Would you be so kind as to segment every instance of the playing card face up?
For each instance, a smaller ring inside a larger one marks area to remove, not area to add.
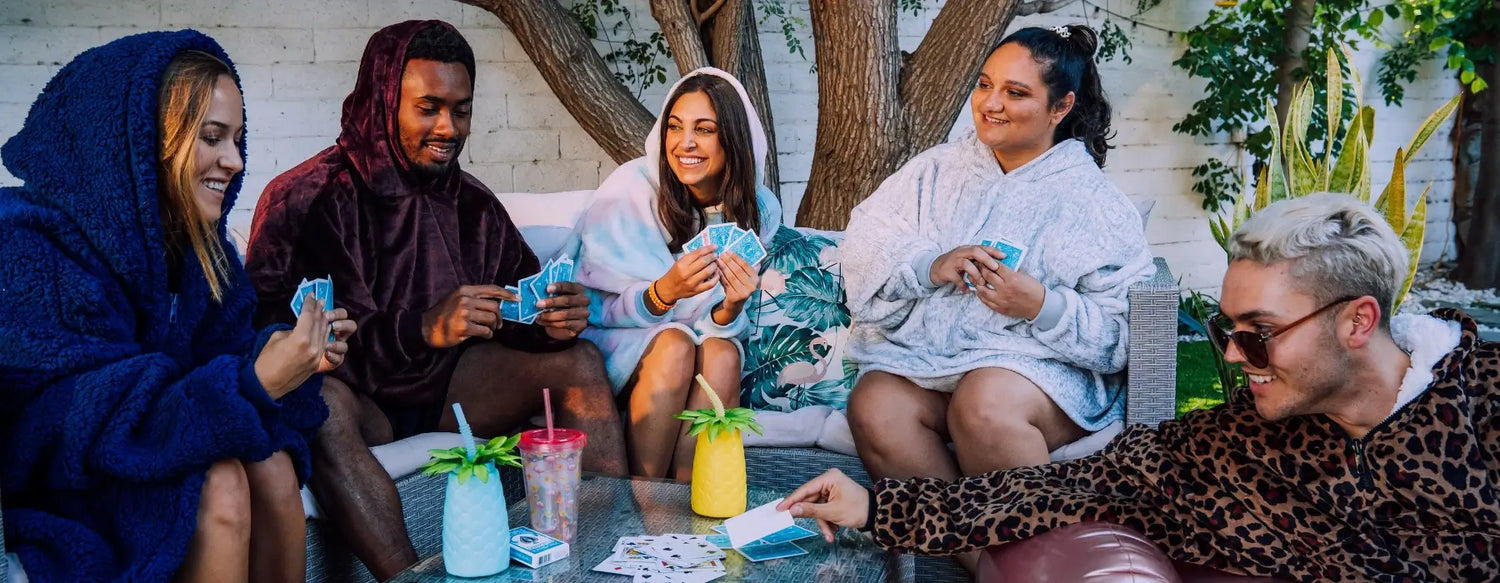
[[[622,537],[616,545],[612,556],[592,569],[599,572],[631,576],[636,581],[683,583],[705,583],[724,576],[724,552],[708,542],[704,536],[680,534],[657,536]]]

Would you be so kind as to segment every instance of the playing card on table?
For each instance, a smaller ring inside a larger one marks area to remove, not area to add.
[[[761,538],[751,545],[763,544],[767,545],[785,543],[812,537],[817,536],[817,533],[797,525],[793,525]]]
[[[670,534],[658,536],[623,537],[615,545],[612,556],[592,569],[599,572],[634,576],[636,580],[690,583],[701,583],[714,580],[724,575],[723,551],[708,543],[703,536],[680,534]]]
[[[668,534],[656,538],[649,546],[649,552],[654,556],[665,561],[684,567],[697,565],[711,559],[723,558],[724,554],[722,550],[707,541],[706,537],[700,536]]]
[[[787,543],[750,545],[734,549],[739,553],[753,562],[796,556],[807,554],[807,551],[794,543],[786,542]]]
[[[754,266],[766,257],[767,253],[756,234],[742,230],[740,235],[728,244],[728,247],[720,252],[732,252],[742,258],[747,264]]]
[[[790,512],[786,511],[777,511],[776,506],[783,500],[779,498],[768,503],[726,520],[724,525],[734,547],[739,549],[750,543],[794,525]]]
[[[1012,270],[1018,270],[1020,264],[1028,248],[1003,238],[992,240],[984,240],[979,244],[994,248],[1004,253],[1006,257],[1000,262]]]

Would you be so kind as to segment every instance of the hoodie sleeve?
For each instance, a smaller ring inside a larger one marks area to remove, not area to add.
[[[849,309],[855,320],[882,326],[897,326],[908,315],[915,300],[933,295],[936,288],[931,283],[929,273],[932,262],[945,251],[938,243],[923,236],[919,227],[922,220],[922,200],[929,196],[935,180],[936,168],[926,158],[918,157],[888,177],[874,193],[852,211],[844,241],[840,246]]]
[[[209,463],[224,458],[262,459],[274,451],[258,405],[269,401],[246,354],[223,354],[186,369],[168,355],[144,351],[135,341],[137,315],[105,266],[93,258],[64,254],[43,234],[23,228],[9,228],[0,233],[0,408],[11,436],[3,465],[9,483],[34,484],[37,488],[86,489],[101,481],[149,482],[201,470]]]
[[[1138,216],[1123,195],[1110,188],[1103,200],[1078,212],[1072,225],[1064,231],[1071,235],[1051,242],[1057,246],[1043,250],[1050,274],[1048,298],[1050,314],[1033,328],[1035,339],[1055,351],[1062,361],[1081,368],[1108,374],[1123,370],[1128,359],[1128,296],[1130,286],[1151,276],[1155,269]]]

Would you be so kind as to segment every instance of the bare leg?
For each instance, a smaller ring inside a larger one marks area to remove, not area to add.
[[[306,561],[306,522],[297,480],[290,456],[283,450],[260,462],[245,463],[245,473],[248,478],[252,517],[250,542],[250,578],[256,582],[292,583],[305,581]]]
[[[632,383],[626,388],[628,399],[631,471],[633,475],[658,478],[666,477],[671,468],[682,423],[671,417],[681,410],[686,402],[696,364],[697,346],[684,331],[668,328],[657,335],[648,346],[643,355]]]
[[[1037,386],[1021,374],[1006,369],[984,368],[969,372],[959,382],[948,411],[948,420],[960,466],[965,476],[976,476],[1002,469],[1049,463],[1051,450],[1081,438],[1086,434]]]
[[[741,361],[738,349],[731,341],[717,338],[706,338],[696,352],[697,356],[696,368],[698,373],[703,375],[718,396],[725,408],[733,408],[739,405]],[[674,457],[674,476],[677,481],[691,482],[692,470],[697,437],[686,435],[691,423],[680,422],[681,427],[679,432]],[[690,384],[684,409],[708,409],[712,407],[711,401],[695,383]]]
[[[969,372],[959,381],[946,416],[960,465],[965,476],[976,476],[1003,469],[1046,464],[1051,450],[1082,437],[1084,433],[1042,390],[1024,376],[1006,369],[984,368]],[[979,555],[978,551],[957,556],[959,563],[971,572],[976,571]]]
[[[377,580],[386,581],[416,562],[417,556],[406,530],[401,502],[393,480],[367,448],[392,441],[392,429],[385,416],[372,401],[336,379],[325,376],[322,394],[329,408],[329,418],[320,429],[312,445],[313,461],[310,487],[339,532],[345,536],[355,554],[366,566]]]
[[[624,438],[601,354],[591,342],[581,341],[565,351],[549,353],[530,353],[511,349],[497,342],[481,343],[466,350],[456,366],[448,391],[448,399],[438,426],[442,431],[457,431],[457,421],[450,404],[463,403],[466,418],[478,435],[495,436],[514,430],[543,409],[542,388],[551,388],[556,426],[578,429],[587,433],[588,444],[583,453],[582,468],[587,471],[618,476],[626,475]]]
[[[228,459],[214,463],[207,472],[197,512],[196,530],[190,542],[187,554],[174,579],[181,583],[231,583],[248,581],[252,517],[251,512],[251,493],[244,467],[238,459]]]
[[[921,388],[905,378],[882,372],[870,372],[863,376],[851,393],[847,409],[851,429],[860,458],[873,479],[890,478],[932,477],[950,481],[959,477],[958,466],[946,446],[948,438],[948,396],[942,393]]]

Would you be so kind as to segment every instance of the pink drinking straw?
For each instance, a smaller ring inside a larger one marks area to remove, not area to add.
[[[544,398],[544,409],[549,441],[553,441],[553,418],[552,409],[550,403],[550,388],[543,388]]]

